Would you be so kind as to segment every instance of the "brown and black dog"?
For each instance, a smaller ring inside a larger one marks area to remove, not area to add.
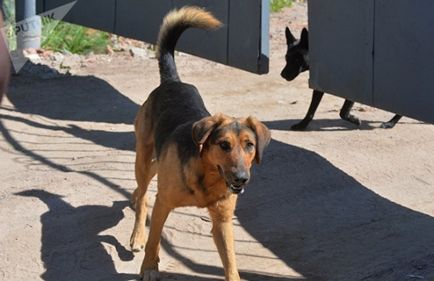
[[[250,168],[253,162],[260,162],[264,149],[270,141],[270,133],[266,126],[254,118],[234,118],[221,114],[210,116],[196,88],[192,85],[180,81],[174,60],[174,49],[177,41],[184,30],[191,27],[213,30],[222,24],[205,10],[194,7],[185,7],[169,13],[165,18],[161,27],[157,47],[157,57],[159,61],[161,84],[150,95],[137,114],[135,122],[136,146],[136,157],[135,170],[138,187],[133,193],[132,202],[136,210],[136,218],[131,240],[131,247],[135,252],[145,247],[145,256],[141,269],[143,280],[150,281],[158,280],[159,244],[164,222],[173,208],[185,206],[194,206],[208,208],[212,221],[212,234],[225,270],[225,280],[235,281],[239,279],[233,243],[232,219],[238,194],[243,191],[250,178]],[[149,182],[158,173],[158,191],[151,218],[150,232],[146,243],[145,222],[147,214],[146,193]]]

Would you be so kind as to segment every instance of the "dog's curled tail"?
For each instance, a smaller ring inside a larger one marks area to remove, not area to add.
[[[190,6],[188,7],[184,7],[178,10],[173,10],[166,15],[161,26],[157,43],[157,47],[156,56],[159,62],[160,75],[162,83],[166,81],[180,81],[176,68],[176,65],[174,59],[174,50],[177,42],[181,34],[188,28],[192,27],[204,29],[215,29],[221,26],[221,22],[215,18],[212,14],[199,7]]]

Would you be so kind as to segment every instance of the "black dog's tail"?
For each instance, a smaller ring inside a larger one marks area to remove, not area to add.
[[[162,83],[166,81],[180,81],[176,68],[176,65],[174,59],[174,52],[175,46],[182,32],[191,27],[206,29],[215,29],[221,26],[221,22],[215,18],[212,14],[200,8],[191,6],[193,7],[184,7],[178,10],[173,10],[166,15],[161,26],[158,39],[156,56],[159,62],[160,75]]]

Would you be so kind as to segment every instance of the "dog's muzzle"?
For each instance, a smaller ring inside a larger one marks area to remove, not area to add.
[[[247,172],[238,172],[231,174],[230,178],[229,179],[221,166],[217,166],[220,174],[225,180],[227,186],[230,192],[234,194],[240,194],[244,193],[244,188],[248,182],[249,180],[249,176]]]
[[[242,186],[234,186],[232,183],[230,186],[229,184],[229,189],[232,193],[237,194],[243,194],[244,192],[244,187]]]

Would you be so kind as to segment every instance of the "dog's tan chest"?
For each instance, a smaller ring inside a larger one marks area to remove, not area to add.
[[[220,201],[228,198],[230,194],[225,184],[219,184],[211,186],[206,186],[202,183],[197,181],[191,181],[187,184],[178,185],[176,188],[171,188],[167,191],[163,186],[159,190],[160,195],[166,200],[170,201],[174,208],[178,207],[195,206],[201,208],[209,207],[215,204]]]

